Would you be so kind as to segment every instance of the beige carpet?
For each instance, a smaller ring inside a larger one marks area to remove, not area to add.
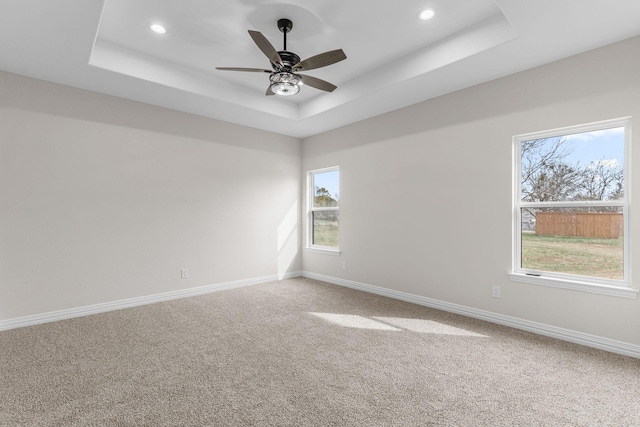
[[[640,426],[640,361],[386,298],[305,279],[294,279],[19,329],[0,332],[0,426],[10,426]]]

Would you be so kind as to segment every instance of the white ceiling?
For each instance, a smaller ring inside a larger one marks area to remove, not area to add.
[[[301,138],[315,134],[624,39],[640,35],[640,0],[407,0],[393,1],[373,0],[222,0],[0,0],[0,69],[19,74]],[[261,31],[277,50],[282,50],[283,38],[276,25],[278,18],[290,18],[295,26],[287,38],[287,49],[304,58],[342,47],[348,60],[304,73],[336,84],[339,88],[329,94],[306,86],[294,97],[265,96],[269,74],[217,71],[216,66],[270,68],[269,62],[252,40],[246,30]],[[169,30],[163,37],[148,30],[150,22],[162,22]],[[416,15],[425,8],[435,9],[436,18],[421,22]]]

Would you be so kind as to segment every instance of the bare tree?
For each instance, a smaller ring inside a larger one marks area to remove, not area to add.
[[[604,160],[593,161],[582,170],[582,177],[580,182],[579,193],[574,200],[615,200],[624,197],[624,168],[617,162],[613,161]]]
[[[565,160],[573,151],[565,138],[546,138],[521,142],[521,159],[522,199],[526,201],[537,202],[566,200],[576,194],[578,188],[583,175],[579,164],[573,165],[568,164]]]
[[[559,137],[522,141],[521,150],[522,156],[521,160],[522,200],[533,202],[564,201],[596,201],[621,199],[624,195],[624,169],[622,164],[615,160],[609,160],[603,159],[591,162],[585,166],[581,166],[579,162],[571,164],[565,159],[573,152],[570,141]],[[531,216],[535,216],[535,212],[530,212]]]

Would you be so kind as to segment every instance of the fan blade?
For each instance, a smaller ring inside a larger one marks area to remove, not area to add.
[[[296,70],[302,70],[306,71],[323,67],[333,64],[346,59],[346,55],[341,48],[336,50],[330,51],[319,54],[302,61],[292,67]]]
[[[261,69],[251,68],[226,67],[216,67],[217,70],[230,71],[254,72],[274,73],[273,72],[272,70]]]
[[[278,64],[283,67],[282,59],[276,50],[263,34],[257,31],[248,30],[248,32],[256,44],[272,63]]]
[[[267,89],[265,95],[268,96],[276,95],[272,90],[270,85]]]
[[[297,74],[301,79],[304,84],[320,90],[331,92],[333,91],[338,87],[324,80],[314,77],[306,75]]]

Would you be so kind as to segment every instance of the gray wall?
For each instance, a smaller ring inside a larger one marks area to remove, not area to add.
[[[304,140],[292,138],[0,72],[0,320],[233,281],[304,271],[358,282],[639,345],[640,301],[512,282],[507,277],[511,264],[512,135],[625,116],[640,117],[640,37],[478,86]],[[305,252],[299,227],[304,171],[336,165],[341,166],[341,257]],[[640,242],[640,216],[632,209],[631,230],[633,242]],[[638,199],[640,173],[633,174],[632,198]],[[501,299],[490,298],[493,284],[503,287]],[[190,268],[190,279],[180,280],[180,268]],[[633,270],[638,272],[640,262],[634,260]],[[348,271],[341,268],[342,261],[348,261]]]
[[[0,73],[0,320],[233,281],[280,275],[301,270],[299,249],[300,140],[5,73]],[[180,279],[181,268],[190,269],[190,279]]]
[[[372,285],[616,340],[640,345],[640,300],[607,296],[513,282],[508,279],[512,257],[512,139],[514,135],[627,116],[640,117],[640,37],[461,91],[304,140],[303,145],[303,170],[339,165],[341,174],[341,257],[336,257],[303,250],[303,265],[306,272]],[[630,226],[632,242],[640,245],[640,214],[633,208]],[[633,172],[632,200],[640,200],[640,171]],[[502,298],[491,297],[492,285],[502,286]],[[640,273],[639,257],[632,257],[636,278]],[[633,165],[640,164],[640,150],[634,150]],[[640,130],[633,134],[633,145],[639,145]],[[341,269],[342,261],[347,261],[348,270]]]

